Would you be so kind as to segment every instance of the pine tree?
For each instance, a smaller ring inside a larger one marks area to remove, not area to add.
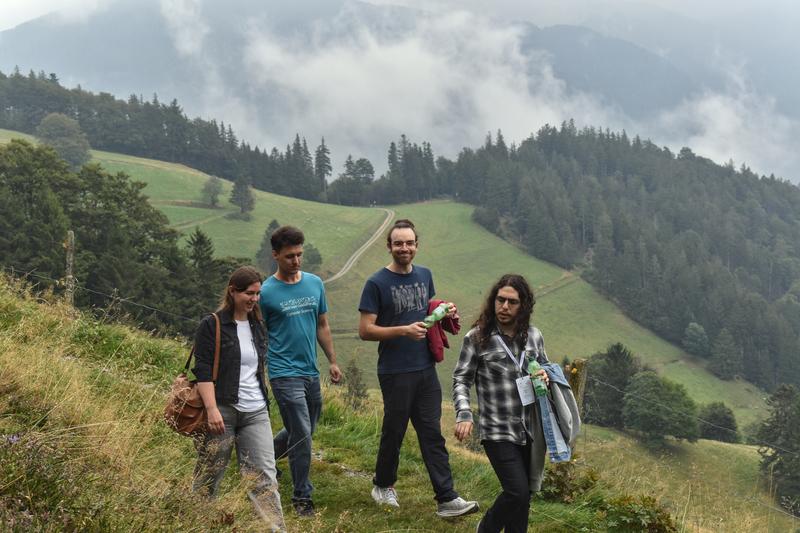
[[[623,409],[623,401],[624,393],[632,377],[642,370],[642,364],[640,359],[621,343],[616,343],[608,347],[606,351],[597,353],[590,357],[587,370],[589,378],[587,381],[584,404],[586,421],[600,425],[620,429],[624,428]]]
[[[324,137],[323,137],[320,144],[315,151],[314,172],[317,183],[323,193],[327,192],[327,179],[332,173],[332,169],[330,157],[330,151],[326,145]]]
[[[733,337],[727,329],[723,328],[714,341],[711,351],[710,370],[716,375],[722,379],[729,380],[740,374],[742,361],[741,352]]]
[[[239,216],[245,219],[249,218],[249,213],[255,208],[255,199],[250,184],[250,179],[245,175],[241,175],[235,180],[230,199],[231,203],[239,207],[240,211]]]
[[[277,265],[272,254],[271,237],[272,234],[280,225],[276,219],[273,219],[268,226],[263,236],[261,244],[256,256],[256,266],[269,277],[277,271]]]
[[[709,342],[705,330],[701,325],[691,321],[685,329],[682,345],[687,352],[703,357],[708,357],[709,353]]]
[[[194,232],[190,235],[187,242],[189,249],[189,256],[194,267],[197,272],[207,272],[213,270],[214,256],[214,246],[209,236],[198,227],[196,227]]]
[[[214,246],[207,234],[197,227],[189,237],[187,242],[190,260],[193,267],[194,286],[196,293],[191,306],[194,316],[200,316],[216,306],[217,292],[224,282],[224,274],[221,270],[221,265],[214,259]]]
[[[322,261],[321,255],[317,248],[310,243],[305,243],[303,250],[303,266],[304,270],[317,274],[319,274]]]
[[[760,444],[759,453],[762,458],[760,466],[762,475],[774,485],[777,498],[780,504],[795,515],[800,517],[800,394],[792,385],[781,385],[766,402],[771,410],[769,418],[762,423],[757,433]]]

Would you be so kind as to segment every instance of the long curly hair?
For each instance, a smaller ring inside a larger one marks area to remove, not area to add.
[[[527,342],[527,334],[536,301],[533,291],[523,276],[516,274],[505,274],[494,285],[488,295],[480,315],[472,327],[478,329],[478,342],[481,347],[485,347],[492,333],[497,326],[495,311],[495,300],[500,289],[504,287],[510,287],[516,290],[520,299],[520,305],[514,326],[513,340],[523,347]]]

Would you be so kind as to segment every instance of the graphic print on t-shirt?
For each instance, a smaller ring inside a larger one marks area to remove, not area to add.
[[[279,302],[280,307],[283,314],[288,317],[308,313],[317,313],[318,307],[318,299],[314,296],[305,296],[307,297],[295,298],[286,300]]]
[[[409,311],[427,311],[428,300],[429,301],[427,284],[417,282],[417,283],[405,285],[392,285],[390,288],[395,314],[400,314]]]

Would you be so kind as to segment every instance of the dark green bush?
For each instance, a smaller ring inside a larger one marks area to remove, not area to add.
[[[544,500],[566,503],[571,503],[591,489],[596,486],[599,476],[596,470],[589,467],[579,470],[576,460],[548,465],[542,484],[540,495]]]
[[[604,522],[607,531],[624,532],[671,533],[677,533],[677,528],[671,516],[654,498],[647,496],[635,496],[626,495],[606,500],[600,507],[597,518]]]

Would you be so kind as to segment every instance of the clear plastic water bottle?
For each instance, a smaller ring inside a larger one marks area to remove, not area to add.
[[[426,328],[430,328],[438,321],[439,321],[445,317],[449,309],[449,304],[442,302],[436,307],[430,315],[426,316],[423,320]]]
[[[538,397],[545,396],[547,393],[547,386],[544,381],[542,377],[535,375],[542,368],[536,360],[535,358],[531,359],[528,365],[528,371],[531,377],[533,384],[535,395]]]

